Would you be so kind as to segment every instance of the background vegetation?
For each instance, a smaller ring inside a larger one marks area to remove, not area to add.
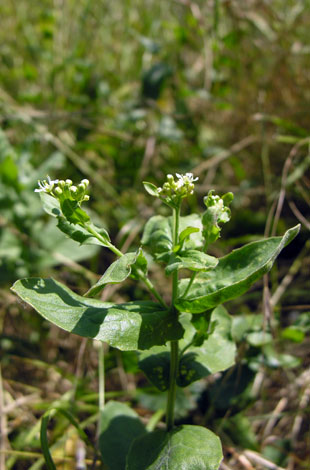
[[[309,469],[309,402],[310,392],[309,351],[310,309],[309,274],[309,161],[310,46],[309,42],[310,4],[309,0],[174,0],[114,0],[46,0],[39,2],[12,0],[1,3],[0,56],[0,257],[1,307],[0,314],[2,378],[0,382],[0,469],[44,469],[39,443],[39,418],[50,405],[59,403],[76,413],[89,435],[94,440],[97,408],[97,345],[52,327],[8,292],[14,280],[28,275],[53,276],[83,294],[97,278],[91,272],[103,273],[111,255],[92,247],[80,248],[67,239],[42,212],[39,197],[33,192],[38,180],[47,177],[77,180],[88,178],[91,183],[90,208],[124,250],[135,248],[145,220],[160,209],[142,189],[142,179],[161,185],[167,173],[192,171],[199,178],[198,191],[190,202],[192,210],[200,208],[203,196],[213,187],[220,193],[235,192],[232,221],[224,227],[222,240],[215,248],[218,255],[263,235],[282,234],[287,227],[302,223],[301,234],[282,254],[270,277],[237,302],[226,305],[235,318],[233,335],[239,340],[238,365],[212,383],[203,380],[178,395],[179,422],[206,424],[223,437],[225,458],[222,469]],[[144,420],[164,405],[141,373],[137,373],[136,355],[107,349],[107,396],[131,402]],[[61,469],[72,468],[76,447],[81,451],[82,443],[64,416],[55,416],[49,436]],[[129,281],[126,289],[108,288],[103,295],[115,300],[130,299],[134,288]],[[162,273],[152,273],[164,290],[167,282]],[[92,468],[94,451],[87,449],[87,468]]]

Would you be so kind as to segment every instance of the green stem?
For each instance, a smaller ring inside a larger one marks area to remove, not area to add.
[[[99,386],[99,409],[101,412],[104,408],[105,400],[105,377],[104,350],[104,344],[105,343],[101,342],[99,347],[98,362],[98,366]]]
[[[98,370],[99,392],[98,402],[99,408],[98,427],[97,429],[98,435],[99,437],[102,431],[102,423],[101,412],[103,412],[105,404],[105,373],[104,348],[104,344],[103,342],[99,345],[98,358]]]
[[[174,424],[174,409],[176,393],[176,379],[178,367],[178,341],[176,340],[170,342],[171,351],[170,358],[170,382],[169,386],[167,402],[166,419],[166,426],[168,432],[173,428]]]
[[[173,209],[173,248],[177,246],[179,241],[179,227],[180,211],[180,207]],[[178,293],[178,270],[175,270],[173,274],[172,296],[172,305],[174,306]]]
[[[101,242],[115,254],[120,257],[124,255],[123,254],[117,247],[116,248],[113,244],[103,237],[95,230],[90,226],[89,225],[85,225],[84,228],[91,234]]]
[[[182,298],[186,297],[186,296],[188,293],[194,281],[197,274],[197,272],[194,272],[191,277],[187,286],[184,293],[183,292]]]
[[[176,383],[178,368],[178,340],[170,341],[170,363],[169,386],[167,401],[166,418],[166,426],[168,432],[173,428],[174,424],[174,413],[176,393]],[[173,248],[178,245],[179,239],[179,227],[180,211],[180,207],[173,210]],[[176,300],[178,295],[178,271],[173,272],[172,291],[172,310],[176,316],[178,313],[174,306]]]
[[[164,300],[154,286],[149,278],[144,275],[139,269],[137,272],[141,281],[146,285],[149,290],[164,308],[168,309],[168,305],[166,304]]]

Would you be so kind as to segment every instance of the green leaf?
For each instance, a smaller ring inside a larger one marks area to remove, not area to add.
[[[100,412],[100,424],[99,447],[102,457],[103,463],[108,466],[109,470],[120,470],[125,469],[127,455],[130,447],[133,441],[140,436],[146,433],[145,428],[136,412],[127,405],[121,402],[109,401]]]
[[[67,220],[71,223],[84,225],[86,223],[90,221],[90,218],[87,213],[83,210],[81,208],[76,200],[70,199],[68,198],[60,201],[60,206],[63,214]]]
[[[161,430],[150,433],[135,440],[130,450],[127,460],[126,470],[159,470],[163,469],[176,470],[218,470],[221,461],[223,457],[220,439],[213,433],[207,429],[199,426],[185,425],[176,428],[169,432]]]
[[[200,231],[201,230],[197,227],[186,227],[179,235],[179,242],[182,248],[184,241],[188,239],[192,233],[196,233]]]
[[[23,300],[32,306],[46,319],[65,330],[82,336],[104,341],[117,348],[124,350],[148,349],[155,345],[162,345],[169,341],[179,339],[183,336],[184,329],[172,313],[165,310],[157,303],[144,301],[115,304],[87,298],[77,295],[68,288],[52,279],[30,278],[17,281],[11,289]]]
[[[212,326],[212,332],[207,337],[200,347],[191,346],[180,360],[179,367],[178,385],[184,387],[195,381],[207,376],[227,369],[235,363],[236,345],[231,339],[231,325],[232,321],[230,316],[223,306],[219,306],[212,312],[210,320]],[[186,329],[188,333],[189,328]]]
[[[173,222],[172,217],[154,216],[146,223],[142,239],[142,244],[148,247],[153,256],[158,259],[168,261],[173,244],[172,239]],[[186,228],[193,227],[199,229],[197,232],[192,232],[187,238],[184,243],[184,249],[196,249],[203,246],[203,238],[201,232],[202,226],[200,217],[196,214],[192,214],[184,217],[180,217],[180,228],[181,234]]]
[[[136,269],[132,269],[131,273],[131,277],[136,280],[140,279],[140,277],[137,272],[137,270],[142,271],[143,274],[146,275],[148,270],[148,263],[146,258],[141,248],[137,251],[137,256],[134,264],[132,267]]]
[[[59,200],[41,191],[40,196],[43,208],[46,213],[58,219],[58,228],[70,238],[77,242],[81,244],[93,244],[101,246],[108,247],[109,246],[110,238],[108,233],[105,229],[97,227],[90,223],[86,225],[92,228],[101,235],[101,237],[107,241],[107,243],[100,241],[86,230],[85,228],[79,225],[79,221],[73,222],[69,222],[63,215]]]
[[[250,332],[257,331],[261,331],[263,327],[263,314],[248,314],[246,315],[237,315],[233,317],[232,324],[232,336],[235,341],[239,342],[245,339]]]
[[[158,189],[154,184],[147,182],[143,182],[144,187],[147,192],[151,195],[155,197],[159,197],[159,194]]]
[[[145,271],[146,267],[145,264],[147,262],[140,248],[137,252],[126,253],[109,266],[103,275],[95,285],[91,287],[87,293],[88,296],[92,296],[98,293],[108,284],[115,284],[123,282],[132,272],[132,267],[138,265],[136,266]],[[137,279],[139,277],[134,274],[133,277]]]
[[[177,255],[173,253],[170,257],[168,264],[165,270],[166,274],[168,275],[179,269],[188,269],[194,271],[206,271],[215,267],[218,263],[218,259],[214,257],[197,250],[186,250],[188,251],[181,252]]]
[[[43,192],[38,193],[40,196],[43,208],[46,213],[54,217],[58,217],[63,215],[61,210],[59,201],[55,198]]]
[[[194,313],[199,313],[228,301],[245,293],[251,286],[255,282],[270,270],[276,258],[284,247],[293,240],[299,231],[300,224],[285,233],[283,237],[275,237],[251,243],[240,248],[220,259],[218,265],[212,270],[198,275],[185,298],[181,296],[186,290],[189,279],[182,280],[180,283],[180,296],[177,300],[175,305],[180,311]]]
[[[134,252],[125,254],[118,259],[110,265],[103,275],[95,285],[91,287],[87,293],[87,296],[92,296],[97,294],[103,289],[105,285],[110,284],[116,284],[122,282],[130,275],[132,266],[135,262],[137,257],[137,253]]]
[[[170,353],[167,347],[158,347],[154,347],[149,351],[144,352],[139,355],[139,367],[144,373],[150,382],[158,389],[163,392],[169,388],[170,360]]]
[[[70,238],[77,242],[81,244],[91,244],[108,247],[110,239],[108,233],[105,229],[100,229],[94,226],[95,230],[105,239],[108,240],[106,244],[99,240],[91,234],[83,227],[79,225],[70,223],[64,217],[60,216],[58,218],[58,225],[57,223],[58,228]]]
[[[259,347],[270,343],[274,340],[273,339],[272,335],[268,332],[262,331],[258,331],[256,332],[252,332],[247,335],[247,342],[251,345],[257,347]]]

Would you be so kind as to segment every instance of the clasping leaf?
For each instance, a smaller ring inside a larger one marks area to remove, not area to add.
[[[180,295],[176,302],[175,306],[182,312],[199,313],[214,307],[243,294],[259,279],[270,270],[276,258],[284,247],[288,244],[295,238],[299,231],[300,225],[288,230],[283,237],[274,237],[254,242],[233,251],[225,257],[219,259],[219,263],[215,268],[204,273],[199,273],[185,297],[184,296],[190,279],[185,279],[180,282]]]
[[[30,278],[17,281],[11,289],[23,300],[32,306],[46,319],[65,330],[82,336],[107,342],[112,346],[122,350],[144,350],[156,345],[162,345],[169,341],[179,339],[183,336],[184,329],[175,316],[155,302],[145,301],[131,302],[120,304],[99,301],[99,300],[86,298],[76,294],[65,286],[52,279]]]

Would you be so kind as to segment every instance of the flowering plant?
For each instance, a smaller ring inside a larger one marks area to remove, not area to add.
[[[234,198],[231,192],[220,197],[212,191],[204,198],[206,209],[202,214],[181,215],[182,200],[193,194],[196,179],[191,173],[167,175],[167,181],[160,188],[149,182],[143,183],[146,191],[169,206],[172,212],[171,216],[154,215],[145,225],[140,247],[134,252],[122,253],[111,241],[107,231],[94,225],[86,211],[80,206],[90,198],[87,193],[88,181],[84,180],[75,187],[70,180],[46,180],[39,183],[39,191],[46,212],[57,218],[59,229],[76,242],[98,244],[111,250],[117,257],[100,278],[82,297],[53,279],[30,278],[17,281],[11,289],[31,305],[45,318],[67,331],[108,343],[117,349],[138,351],[140,368],[159,391],[167,391],[166,430],[147,431],[134,411],[124,404],[110,402],[100,409],[100,447],[103,462],[112,470],[151,470],[167,468],[174,470],[218,470],[222,457],[221,441],[214,433],[204,427],[188,425],[175,426],[174,419],[176,387],[185,387],[206,376],[228,369],[235,363],[236,346],[231,338],[231,318],[223,303],[243,294],[263,275],[270,270],[278,254],[299,232],[298,226],[287,231],[284,236],[260,240],[246,245],[219,259],[207,253],[209,246],[219,238],[222,225],[230,220],[231,214],[229,206]],[[135,300],[120,304],[93,299],[108,285],[123,282],[129,277],[144,284],[152,299],[148,301]],[[148,251],[152,260],[164,267],[166,276],[171,279],[171,295],[169,299],[163,297],[149,277],[148,268],[149,263],[144,250]],[[111,439],[117,442],[116,449],[110,446]],[[182,269],[187,276],[178,276]]]

